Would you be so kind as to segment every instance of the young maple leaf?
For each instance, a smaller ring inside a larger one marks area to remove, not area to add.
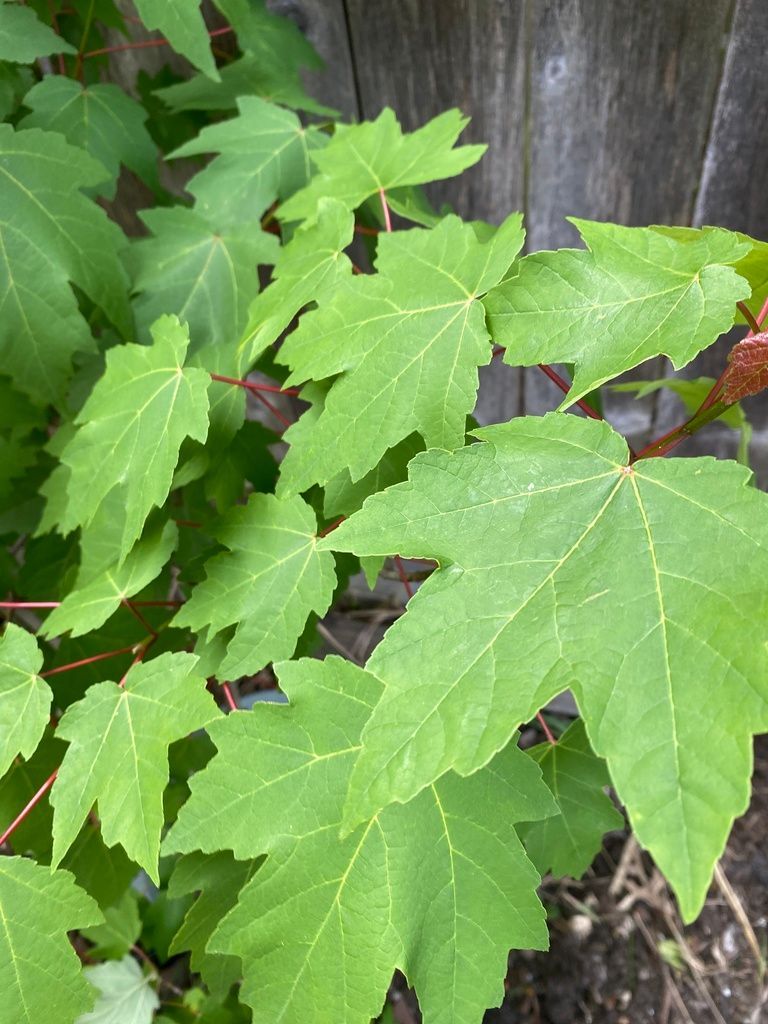
[[[376,119],[356,125],[338,124],[333,137],[327,146],[312,153],[310,157],[319,170],[306,186],[288,199],[278,210],[279,218],[286,222],[315,218],[319,199],[326,197],[336,198],[352,211],[368,198],[380,191],[439,180],[457,175],[480,159],[487,147],[483,145],[472,145],[455,148],[456,140],[468,122],[456,108],[445,112],[413,132],[404,134],[393,111],[385,107]]]
[[[762,332],[744,339],[735,345],[728,356],[728,370],[724,381],[723,400],[730,405],[742,399],[759,393],[768,387],[768,332]]]
[[[417,430],[428,445],[455,449],[464,443],[467,416],[475,405],[479,367],[491,361],[492,349],[480,298],[505,275],[522,246],[524,235],[519,214],[513,214],[484,242],[473,227],[450,215],[432,229],[419,228],[380,236],[376,274],[342,279],[320,308],[307,314],[280,350],[278,359],[291,367],[290,382],[320,381],[338,374],[310,431],[301,420],[287,431],[284,438],[292,445],[283,463],[281,485],[285,493],[298,493],[314,483],[325,483],[346,468],[354,483],[376,466],[387,450]]]
[[[589,249],[530,253],[519,262],[518,272],[493,289],[484,300],[492,339],[507,348],[503,359],[511,365],[526,366],[552,362],[575,363],[573,385],[561,407],[567,407],[599,385],[654,356],[666,353],[678,370],[733,325],[737,302],[750,296],[750,285],[733,267],[750,249],[752,240],[722,229],[687,230],[678,236],[656,228],[632,228],[571,218]]]
[[[320,546],[365,555],[399,555],[436,559],[440,565],[378,645],[366,666],[387,684],[363,734],[363,748],[351,777],[345,827],[356,825],[395,800],[409,800],[448,769],[472,773],[507,742],[512,732],[559,692],[573,688],[595,753],[604,757],[639,841],[647,846],[676,891],[686,921],[698,914],[732,823],[748,806],[752,733],[768,729],[768,496],[752,487],[745,467],[709,459],[643,460],[629,467],[627,444],[604,423],[555,413],[542,417],[527,417],[476,432],[483,441],[452,453],[434,450],[416,456],[409,466],[409,480],[368,499],[363,508],[320,542]]]
[[[500,1002],[509,948],[540,948],[548,942],[543,912],[535,891],[538,877],[515,832],[514,822],[556,813],[557,808],[534,762],[513,743],[467,779],[449,772],[407,805],[394,805],[343,838],[339,832],[348,780],[358,752],[361,732],[383,689],[376,676],[334,656],[322,662],[308,659],[282,664],[278,672],[290,706],[260,704],[251,711],[234,713],[208,729],[219,753],[191,782],[192,793],[163,847],[169,852],[232,850],[239,862],[265,854],[267,860],[241,892],[237,904],[221,921],[206,947],[208,953],[240,957],[245,975],[243,994],[258,1024],[330,1020],[344,1024],[365,1024],[379,1011],[394,968],[401,967],[417,990],[426,1020],[478,1024],[487,1005]]]

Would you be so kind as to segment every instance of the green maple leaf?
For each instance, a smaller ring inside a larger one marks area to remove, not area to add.
[[[170,154],[170,158],[185,157],[214,152],[219,154],[187,184],[186,189],[196,198],[196,210],[224,224],[242,224],[243,220],[258,220],[276,199],[283,200],[306,184],[313,172],[309,153],[327,143],[329,137],[317,128],[303,126],[296,114],[255,96],[238,97],[238,117],[203,128],[199,135]]]
[[[266,860],[212,936],[207,951],[241,957],[245,974],[243,995],[257,1022],[325,1020],[365,1024],[379,1011],[394,968],[400,965],[416,988],[427,1021],[478,1022],[487,1004],[500,1001],[509,947],[541,948],[547,944],[546,926],[535,890],[538,877],[524,854],[512,824],[528,814],[549,814],[556,808],[535,764],[512,744],[469,780],[448,774],[406,806],[390,807],[344,839],[339,834],[345,790],[359,747],[361,731],[382,690],[377,678],[347,662],[331,658],[282,664],[280,682],[291,698],[291,706],[262,705],[249,712],[234,713],[210,729],[219,753],[191,783],[192,793],[165,843],[170,852],[232,850],[239,860],[267,854]],[[233,767],[249,765],[246,776]]]
[[[317,553],[317,524],[313,510],[299,496],[284,500],[268,494],[252,494],[247,505],[231,508],[214,534],[227,551],[216,555],[205,564],[206,578],[194,588],[189,599],[174,618],[174,625],[207,632],[207,642],[235,623],[237,628],[227,645],[227,652],[216,674],[219,679],[234,679],[257,671],[272,661],[291,656],[311,612],[321,616],[327,611],[336,583],[333,555]]]
[[[107,175],[103,167],[84,152],[68,144],[60,134],[33,129],[15,131],[10,125],[0,125],[0,264],[0,358],[5,372],[13,376],[16,386],[39,402],[62,404],[74,352],[92,350],[94,342],[88,324],[80,313],[70,282],[82,289],[125,335],[131,331],[125,274],[116,254],[124,244],[124,236],[97,205],[78,190],[98,184]]]
[[[216,226],[195,210],[177,206],[143,211],[139,216],[154,235],[134,243],[131,250],[133,289],[138,295],[135,305],[136,317],[142,332],[148,332],[151,325],[164,313],[172,312],[188,324],[194,351],[200,350],[205,345],[233,345],[239,337],[247,321],[249,305],[258,291],[257,264],[273,264],[278,257],[279,243],[275,236],[261,231],[260,226],[242,217],[239,225],[226,228]]]
[[[205,679],[196,674],[196,657],[187,653],[165,654],[130,669],[123,687],[108,681],[91,687],[83,699],[67,708],[58,725],[57,736],[70,742],[51,793],[51,803],[54,809],[52,862],[55,867],[72,844],[87,815],[97,800],[103,840],[110,847],[119,842],[130,858],[145,869],[157,884],[158,880],[158,850],[163,819],[162,794],[168,779],[167,749],[170,743],[211,722],[219,713],[211,695],[207,693]]]
[[[102,917],[96,903],[76,886],[71,875],[65,871],[56,872],[21,857],[2,856],[0,860],[0,989],[3,994],[3,1018],[16,1024],[50,1024],[51,1020],[70,1021],[93,1004],[94,994],[83,976],[79,960],[67,937],[67,931],[100,923]]]
[[[30,63],[38,58],[58,53],[75,54],[76,49],[48,26],[41,22],[33,10],[21,4],[7,1],[0,3],[0,60],[18,63]]]
[[[556,799],[560,813],[538,822],[517,827],[529,856],[541,874],[548,870],[557,876],[568,875],[578,879],[587,870],[601,846],[605,832],[624,827],[624,820],[604,791],[610,780],[604,761],[593,754],[582,720],[577,719],[554,744],[546,742],[532,748],[527,752],[542,768],[544,780]]]
[[[319,546],[363,555],[390,554],[435,558],[440,564],[367,663],[387,686],[364,734],[364,747],[352,778],[347,822],[350,826],[394,800],[407,800],[448,768],[471,773],[507,742],[511,732],[561,690],[573,688],[594,751],[605,759],[640,842],[646,845],[677,892],[686,921],[699,911],[733,819],[748,806],[752,733],[768,728],[768,596],[764,583],[768,565],[768,497],[749,486],[750,474],[740,465],[703,459],[647,460],[628,467],[627,444],[605,424],[552,413],[476,432],[485,442],[454,453],[428,452],[411,461],[408,481],[371,498]]]
[[[0,639],[0,776],[4,775],[19,753],[27,760],[34,753],[41,739],[49,719],[52,696],[50,688],[38,674],[43,662],[43,657],[33,635],[20,627],[9,623]]]
[[[434,230],[416,229],[379,236],[378,274],[343,280],[321,308],[306,315],[281,349],[279,359],[291,367],[290,383],[342,375],[332,386],[311,432],[292,427],[284,437],[291,443],[298,433],[302,443],[293,445],[284,462],[289,491],[302,490],[315,482],[323,484],[346,467],[354,483],[377,465],[386,450],[417,430],[429,446],[454,448],[464,443],[467,416],[475,406],[479,367],[491,359],[492,351],[480,297],[502,278],[524,242],[520,216],[514,213],[485,244],[478,240],[474,228],[449,215]]]
[[[143,972],[139,964],[130,956],[125,956],[122,960],[87,966],[83,972],[84,976],[100,993],[93,1010],[79,1017],[74,1024],[152,1024],[156,1010],[160,1007],[160,1000],[148,977]]]
[[[79,428],[61,453],[61,461],[71,470],[67,486],[67,505],[60,528],[66,531],[77,525],[88,526],[113,488],[122,487],[125,502],[121,512],[119,556],[123,560],[141,533],[144,523],[153,507],[162,505],[169,493],[182,441],[188,437],[204,443],[207,435],[209,374],[200,369],[183,366],[189,340],[187,331],[174,316],[165,316],[152,327],[153,344],[119,346],[108,350],[105,370],[76,419]]]
[[[335,111],[318,103],[307,95],[300,77],[301,68],[318,69],[323,67],[323,62],[305,36],[289,18],[277,16],[266,9],[264,0],[218,0],[216,5],[236,32],[239,46],[245,55],[221,67],[221,81],[215,84],[202,75],[157,91],[162,100],[175,110],[225,110],[234,108],[240,97],[255,94],[278,103],[316,113],[335,115]]]
[[[81,931],[83,937],[95,945],[88,953],[92,959],[120,959],[130,952],[133,945],[137,942],[141,932],[141,920],[136,895],[131,889],[125,891],[118,902],[104,909],[104,923]]]
[[[135,0],[137,12],[147,29],[159,31],[170,43],[174,50],[184,56],[210,79],[218,83],[220,77],[211,51],[209,35],[200,8],[199,0]]]
[[[114,197],[121,163],[154,188],[159,188],[157,164],[158,150],[145,126],[147,115],[144,108],[117,86],[110,84],[96,84],[85,87],[74,80],[61,75],[48,75],[28,92],[23,103],[33,111],[20,122],[20,128],[38,128],[61,133],[69,144],[80,147],[109,171],[109,180],[94,190],[110,199]]]
[[[749,244],[733,233],[718,228],[692,232],[683,241],[651,228],[630,228],[569,218],[576,226],[589,249],[534,253],[519,261],[518,272],[495,289],[484,299],[493,340],[508,348],[503,359],[512,365],[525,366],[546,362],[576,363],[573,385],[562,406],[568,406],[604,382],[654,356],[666,353],[678,370],[733,325],[737,301],[750,296],[750,286],[731,267],[749,251]]]
[[[241,889],[251,878],[261,862],[260,858],[238,861],[226,850],[209,856],[199,853],[191,853],[180,858],[176,864],[168,885],[169,896],[174,899],[187,894],[198,893],[197,898],[185,917],[170,946],[171,954],[191,951],[190,965],[193,972],[200,973],[212,993],[223,998],[233,984],[243,975],[239,958],[208,953],[206,947],[212,934],[222,918],[236,903]]]
[[[240,357],[248,366],[271,344],[276,341],[297,314],[308,304],[330,294],[338,283],[351,275],[352,267],[343,250],[351,243],[354,229],[354,217],[341,204],[333,200],[320,200],[316,221],[311,225],[302,225],[281,251],[274,268],[273,279],[269,285],[254,301],[249,311],[248,323],[239,346]]]
[[[132,549],[122,563],[110,565],[91,578],[82,579],[82,571],[76,582],[74,589],[68,593],[61,604],[50,614],[41,630],[41,635],[52,637],[70,631],[73,637],[78,637],[97,629],[129,598],[140,592],[161,573],[177,543],[178,531],[173,521],[148,531]]]
[[[287,200],[279,209],[278,216],[286,222],[314,218],[320,198],[336,198],[350,210],[357,209],[367,198],[381,191],[453,177],[478,161],[487,147],[483,145],[454,147],[458,137],[468,122],[457,109],[447,111],[413,132],[404,134],[393,111],[385,107],[375,120],[356,125],[337,124],[334,135],[327,147],[312,153],[312,159],[319,171],[304,188]]]

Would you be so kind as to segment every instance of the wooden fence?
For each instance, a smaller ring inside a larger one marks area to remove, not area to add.
[[[768,0],[273,0],[270,7],[295,19],[326,59],[329,68],[310,82],[315,95],[354,118],[375,116],[385,104],[393,107],[405,126],[412,129],[448,107],[457,106],[472,118],[464,141],[487,141],[490,150],[476,168],[434,190],[433,198],[449,201],[463,217],[498,221],[514,208],[524,211],[530,251],[577,243],[576,233],[564,218],[571,215],[629,224],[717,224],[768,239]],[[484,422],[504,420],[522,411],[541,412],[558,402],[553,386],[534,369],[521,371],[495,365],[485,373],[478,415]],[[662,392],[641,402],[608,394],[607,416],[637,444],[680,419],[680,405],[669,393]],[[749,412],[756,427],[751,458],[763,480],[768,476],[768,400],[753,400]],[[716,424],[679,451],[733,454],[736,446],[732,432]],[[685,373],[718,375],[728,346],[718,345],[704,353]],[[669,371],[661,359],[638,374],[652,378]]]

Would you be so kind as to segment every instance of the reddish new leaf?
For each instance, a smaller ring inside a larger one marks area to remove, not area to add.
[[[746,338],[733,347],[728,357],[728,370],[724,383],[723,400],[729,405],[762,391],[768,386],[768,330]]]

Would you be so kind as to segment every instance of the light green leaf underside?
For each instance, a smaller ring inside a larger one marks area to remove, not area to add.
[[[0,860],[0,987],[3,1019],[14,1024],[49,1024],[53,1021],[69,1022],[93,1005],[94,994],[82,974],[80,962],[67,936],[67,931],[100,923],[102,917],[96,903],[75,885],[72,875],[65,871],[51,872],[49,868],[20,857],[2,856]]]
[[[241,216],[239,225],[222,230],[193,209],[178,206],[142,211],[141,218],[154,236],[134,243],[131,253],[133,288],[138,295],[134,306],[142,341],[152,325],[163,313],[173,313],[189,325],[192,350],[197,351],[207,345],[233,347],[246,324],[248,309],[259,288],[257,265],[274,263],[279,254],[279,242],[275,236],[262,231],[259,224]]]
[[[32,634],[9,622],[0,638],[0,778],[8,770],[16,756],[20,754],[27,760],[33,754],[39,743],[49,719],[52,696],[50,688],[38,674],[43,662],[43,657]]]
[[[57,736],[70,742],[51,793],[51,803],[54,808],[53,837],[53,865],[58,864],[74,840],[91,808],[97,800],[103,840],[110,847],[119,842],[130,858],[143,867],[157,884],[158,878],[158,849],[163,821],[162,794],[168,779],[167,749],[170,743],[211,722],[219,713],[211,695],[207,693],[205,679],[196,674],[196,658],[188,653],[165,654],[131,669],[122,688],[112,681],[91,686],[83,698],[68,708],[58,725]]]
[[[5,2],[0,4],[0,60],[18,63],[32,63],[36,58],[58,53],[72,54],[76,52],[75,48],[41,21],[32,9],[19,3]]]
[[[141,967],[133,957],[125,956],[122,960],[89,966],[84,969],[84,977],[100,992],[93,1010],[79,1017],[75,1024],[151,1024],[156,1010],[160,1007],[160,1000],[148,977],[143,972]]]
[[[206,578],[193,589],[189,599],[175,617],[174,624],[205,633],[206,643],[228,627],[238,625],[227,645],[227,652],[216,674],[219,679],[233,679],[256,672],[270,662],[291,656],[311,612],[321,616],[327,611],[336,583],[333,556],[329,553],[317,554],[317,525],[314,512],[300,497],[281,500],[270,494],[252,494],[246,506],[236,506],[227,513],[216,533],[216,538],[228,551],[216,555],[206,563]]]
[[[43,636],[57,636],[69,631],[74,638],[99,628],[120,606],[122,602],[140,592],[161,573],[177,543],[178,531],[173,521],[147,531],[121,564],[113,564],[86,582],[77,581],[74,588],[50,615],[41,630]]]
[[[61,526],[65,530],[90,523],[113,488],[122,487],[125,499],[119,521],[121,540],[118,553],[123,560],[140,535],[151,508],[162,505],[168,495],[182,442],[187,436],[204,443],[208,427],[208,374],[200,369],[183,367],[189,334],[174,316],[165,316],[154,325],[152,346],[132,345],[114,347],[107,353],[105,370],[76,419],[79,428],[64,449],[60,459],[71,470],[67,488],[67,506]]]
[[[74,80],[60,75],[49,75],[35,85],[24,98],[24,104],[33,111],[20,122],[20,128],[40,128],[62,134],[70,145],[81,147],[109,172],[108,184],[102,184],[95,190],[113,199],[121,163],[151,186],[157,188],[159,184],[157,164],[158,156],[157,148],[145,126],[147,115],[143,108],[115,84],[96,84],[85,87]]]
[[[212,55],[208,33],[200,8],[200,0],[135,0],[137,11],[147,29],[159,31],[170,43],[173,49],[184,56],[210,79],[218,83],[220,77]]]
[[[341,202],[352,211],[378,191],[453,177],[478,161],[486,149],[484,145],[455,147],[456,140],[468,122],[457,109],[447,111],[412,133],[403,133],[393,111],[386,107],[375,120],[356,125],[337,124],[333,138],[326,148],[312,153],[312,159],[318,170],[307,186],[286,201],[277,212],[282,221],[288,222],[314,218],[320,198],[331,197]]]
[[[737,301],[749,297],[750,287],[731,267],[749,251],[749,244],[734,233],[720,229],[690,230],[684,239],[671,237],[654,228],[629,228],[571,218],[589,249],[534,253],[520,261],[518,273],[490,293],[485,300],[489,327],[494,341],[506,347],[505,361],[516,366],[565,361],[577,365],[572,386],[563,408],[606,381],[658,354],[667,354],[678,370],[734,323]]]
[[[17,387],[38,402],[63,405],[66,383],[71,374],[72,354],[94,348],[90,328],[80,312],[70,282],[76,285],[97,304],[124,335],[130,333],[131,322],[127,299],[127,280],[117,257],[125,238],[100,208],[79,191],[103,181],[108,172],[83,151],[67,144],[60,134],[33,129],[15,131],[10,125],[0,125],[0,358],[5,372],[12,375]]]
[[[386,683],[384,695],[364,733],[364,747],[351,781],[347,821],[349,827],[394,800],[407,800],[449,768],[471,773],[507,742],[512,731],[561,690],[573,687],[595,752],[606,759],[619,796],[628,809],[636,833],[675,887],[686,920],[696,916],[733,820],[748,804],[752,733],[768,727],[768,591],[768,497],[749,486],[749,473],[740,466],[704,459],[646,460],[627,470],[627,445],[605,424],[552,413],[478,431],[485,442],[451,454],[435,451],[417,456],[410,465],[410,481],[374,496],[320,545],[364,555],[387,554],[434,558],[441,564],[371,656],[368,667]]]
[[[238,225],[246,221],[256,222],[275,201],[285,199],[307,183],[312,172],[309,152],[326,144],[329,136],[315,128],[303,126],[294,113],[254,96],[238,97],[238,115],[230,120],[203,128],[199,135],[170,154],[171,158],[186,157],[213,152],[219,154],[189,182],[186,188],[196,199],[195,207],[201,214],[215,219],[218,223]]]
[[[435,229],[416,229],[379,236],[376,274],[343,280],[318,310],[306,314],[280,350],[278,359],[291,367],[290,383],[324,379],[339,374],[311,431],[290,428],[284,437],[290,442],[299,434],[302,443],[293,445],[284,460],[286,493],[302,490],[314,483],[324,483],[346,468],[354,483],[376,466],[387,450],[417,430],[428,445],[451,448],[464,444],[467,416],[475,405],[479,366],[489,362],[492,353],[482,305],[477,300],[504,275],[524,242],[520,215],[513,213],[486,243],[480,243],[472,227],[449,215]]]
[[[213,935],[207,950],[242,957],[245,974],[244,999],[254,1010],[255,1024],[329,1019],[344,1024],[366,1024],[379,1011],[394,968],[400,965],[416,988],[426,1019],[436,1024],[479,1024],[484,1008],[500,999],[509,947],[542,948],[547,934],[535,889],[538,878],[524,854],[512,824],[529,814],[539,817],[556,809],[534,763],[513,745],[468,780],[449,774],[407,806],[391,807],[344,839],[338,837],[348,776],[359,748],[360,732],[382,689],[376,678],[337,657],[321,661],[283,663],[279,680],[291,698],[291,707],[261,705],[250,712],[234,713],[210,729],[219,754],[191,783],[192,795],[165,843],[169,851],[230,849],[240,859],[269,855]],[[248,774],[233,769],[248,763]]]
[[[581,877],[590,865],[601,846],[605,832],[624,827],[624,820],[604,790],[611,782],[605,763],[592,752],[582,720],[577,719],[554,744],[547,742],[530,749],[528,753],[542,768],[543,776],[558,805],[560,813],[544,820],[517,827],[528,854],[541,874],[549,870],[556,876]]]
[[[309,226],[302,226],[282,250],[274,268],[272,282],[254,301],[249,311],[248,323],[239,346],[240,357],[247,368],[287,328],[294,317],[310,302],[322,300],[331,293],[338,283],[351,276],[352,266],[343,251],[352,241],[355,219],[342,205],[333,200],[320,200],[316,222]]]

